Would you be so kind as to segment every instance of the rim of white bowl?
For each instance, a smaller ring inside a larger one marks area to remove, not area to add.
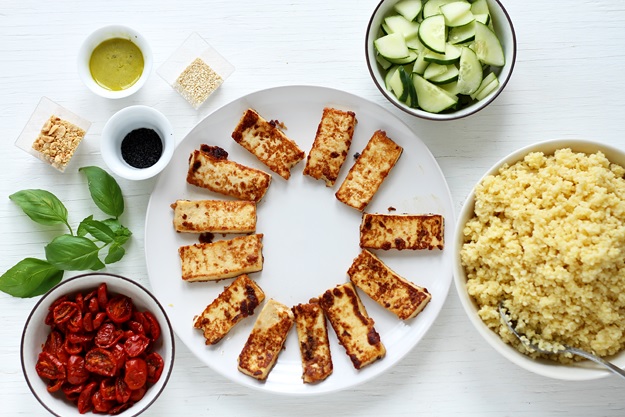
[[[26,367],[25,358],[25,340],[30,327],[31,319],[43,304],[51,297],[63,295],[60,291],[66,284],[77,280],[86,279],[92,277],[100,277],[104,276],[113,279],[120,279],[126,283],[136,287],[149,298],[153,300],[154,304],[157,306],[165,320],[167,332],[161,332],[161,337],[168,336],[168,341],[171,347],[171,354],[169,366],[165,369],[159,380],[156,384],[160,385],[153,397],[147,402],[139,407],[133,408],[139,401],[119,415],[121,416],[134,417],[140,415],[152,405],[159,397],[164,390],[172,374],[175,360],[175,337],[172,325],[166,312],[162,305],[154,295],[142,285],[132,279],[116,274],[104,272],[89,272],[65,279],[41,296],[27,317],[22,334],[20,342],[20,359],[23,375],[30,390],[41,405],[49,412],[58,417],[62,417],[48,405],[49,399],[46,401],[38,395],[38,392],[32,384]],[[159,322],[163,329],[163,323]],[[78,416],[78,411],[76,408],[76,413]]]
[[[505,71],[505,77],[500,80],[500,84],[497,90],[484,99],[460,110],[448,113],[431,113],[423,110],[411,108],[398,100],[396,96],[388,91],[385,86],[381,75],[378,70],[378,65],[375,59],[375,53],[373,49],[373,40],[379,24],[374,25],[374,21],[378,19],[380,9],[386,4],[395,3],[400,0],[381,0],[376,7],[371,15],[367,28],[365,38],[365,54],[368,71],[375,84],[378,89],[389,102],[401,110],[411,115],[424,119],[436,121],[448,121],[461,119],[474,114],[485,108],[499,96],[508,83],[511,77],[516,63],[517,49],[517,42],[515,29],[509,14],[503,5],[499,0],[488,0],[486,1],[496,3],[510,28],[511,45],[512,49],[509,56],[505,60],[511,64],[503,66],[501,71]],[[502,25],[500,18],[495,21],[496,26]]]
[[[468,195],[458,216],[453,245],[454,257],[453,267],[454,283],[463,308],[470,321],[475,328],[491,347],[511,362],[524,369],[539,375],[559,380],[578,381],[594,380],[612,375],[609,371],[589,361],[584,361],[569,365],[543,359],[534,359],[521,353],[512,346],[506,343],[494,332],[487,327],[478,315],[475,302],[468,294],[466,290],[466,275],[460,261],[460,251],[463,241],[462,229],[474,211],[475,186]],[[488,169],[486,173],[478,180],[477,185],[488,175],[496,174],[501,166],[519,161],[530,152],[543,152],[547,154],[553,154],[557,149],[570,148],[575,152],[594,153],[602,151],[610,161],[625,167],[625,152],[615,147],[599,142],[582,139],[551,139],[522,147],[501,159]],[[625,350],[614,356],[619,359],[617,365],[625,366]]]
[[[144,86],[152,72],[153,62],[153,54],[149,43],[146,38],[134,29],[123,25],[108,25],[100,28],[91,33],[83,42],[78,52],[78,59],[77,66],[80,79],[92,92],[102,97],[112,99],[118,99],[127,97],[137,92]],[[133,85],[126,89],[118,91],[114,91],[104,88],[96,83],[91,75],[89,67],[89,62],[92,52],[98,45],[104,41],[113,38],[123,38],[129,40],[139,47],[143,55],[144,61],[144,67],[141,76]]]

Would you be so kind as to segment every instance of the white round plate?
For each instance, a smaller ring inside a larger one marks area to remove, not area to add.
[[[178,247],[199,242],[197,235],[176,233],[172,225],[173,213],[170,205],[178,199],[221,199],[225,197],[186,183],[189,154],[202,144],[217,145],[226,150],[231,160],[270,172],[266,167],[230,137],[245,109],[254,108],[262,117],[284,123],[286,134],[306,152],[311,148],[324,106],[354,111],[358,120],[349,155],[333,188],[302,174],[305,160],[295,166],[288,181],[274,174],[269,190],[258,205],[257,233],[263,233],[264,271],[250,275],[269,297],[289,306],[305,302],[348,280],[346,272],[359,252],[359,228],[362,213],[339,202],[334,195],[354,161],[353,155],[361,151],[376,130],[381,129],[405,150],[367,208],[370,213],[439,213],[445,218],[445,240],[451,243],[455,222],[452,200],[443,174],[428,148],[408,127],[392,114],[377,105],[346,92],[314,86],[286,86],[259,91],[235,100],[206,117],[180,143],[168,167],[160,175],[147,208],[145,242],[147,268],[153,291],[167,311],[176,334],[194,354],[215,371],[240,384],[269,392],[304,395],[330,392],[352,387],[384,372],[406,355],[423,337],[438,315],[447,295],[452,278],[452,253],[450,249],[427,251],[378,251],[378,256],[393,270],[416,284],[427,288],[432,295],[431,303],[415,318],[403,322],[360,292],[361,298],[387,350],[386,357],[360,370],[355,370],[330,327],[329,332],[334,371],[325,381],[312,385],[302,383],[300,354],[295,329],[291,331],[274,368],[265,382],[260,382],[237,371],[237,358],[247,339],[261,306],[256,309],[255,315],[242,321],[217,345],[207,347],[201,331],[193,328],[193,321],[232,281],[188,283],[182,282]],[[217,235],[217,239],[232,237]]]

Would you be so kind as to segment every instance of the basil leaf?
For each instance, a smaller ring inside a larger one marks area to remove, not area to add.
[[[38,223],[45,225],[64,224],[68,225],[68,213],[66,208],[60,200],[53,194],[45,190],[37,189],[28,189],[14,193],[8,197],[19,206],[29,218]]]
[[[25,258],[7,271],[0,278],[0,290],[15,297],[25,298],[40,295],[46,292],[55,285],[62,280],[63,272],[46,261],[34,258]]]
[[[125,249],[118,244],[114,242],[109,248],[108,254],[105,258],[104,263],[109,264],[117,262],[125,255]]]
[[[98,257],[99,248],[92,241],[87,238],[79,236],[74,236],[65,234],[57,237],[45,247],[46,259],[53,265],[62,270],[89,270],[101,263]]]
[[[116,237],[115,233],[104,223],[97,220],[93,220],[92,216],[89,216],[82,221],[79,225],[77,232],[78,236],[85,236],[86,234],[90,234],[95,238],[105,243],[109,243],[113,242]]]
[[[122,192],[120,187],[113,177],[101,168],[94,166],[82,167],[78,170],[84,172],[87,177],[89,190],[92,198],[98,208],[108,215],[118,218],[124,212],[124,202]]]

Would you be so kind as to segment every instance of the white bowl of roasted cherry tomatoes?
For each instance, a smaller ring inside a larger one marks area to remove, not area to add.
[[[173,330],[164,309],[156,298],[145,288],[131,279],[116,275],[101,273],[91,273],[66,279],[43,296],[34,307],[26,322],[21,341],[21,359],[24,374],[29,387],[41,405],[51,413],[58,416],[81,415],[87,413],[138,416],[155,402],[165,387],[173,368],[175,347]]]

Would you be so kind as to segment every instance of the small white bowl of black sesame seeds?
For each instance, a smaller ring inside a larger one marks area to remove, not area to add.
[[[131,180],[143,180],[153,177],[162,171],[172,158],[175,146],[173,129],[168,119],[156,109],[148,106],[138,105],[124,108],[116,113],[108,120],[103,129],[100,141],[101,154],[107,166],[118,176]]]

